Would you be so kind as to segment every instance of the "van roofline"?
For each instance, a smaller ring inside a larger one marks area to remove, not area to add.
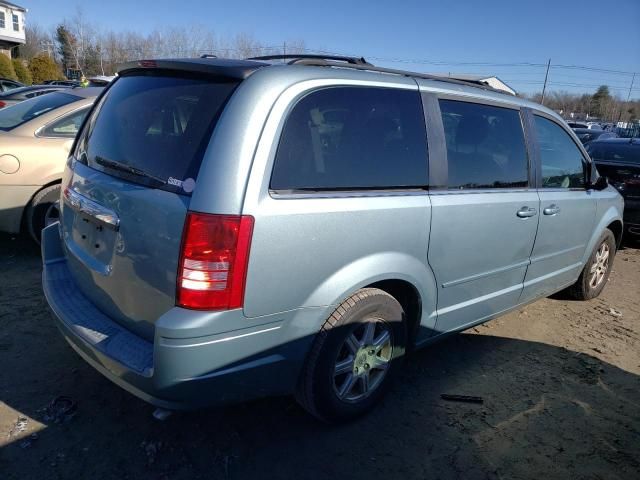
[[[134,61],[122,64],[118,70],[119,75],[140,70],[156,69],[186,71],[200,73],[243,81],[259,70],[272,72],[279,78],[286,71],[286,76],[293,83],[307,79],[335,77],[337,70],[347,78],[367,80],[397,78],[414,79],[421,90],[434,90],[446,93],[468,95],[530,108],[547,113],[557,119],[562,119],[557,113],[539,104],[488,86],[463,81],[447,77],[373,66],[363,58],[349,57],[328,57],[316,55],[298,55],[292,54],[284,56],[277,55],[251,58],[243,60],[212,57],[168,59],[153,59]],[[291,60],[285,63],[273,62],[279,58]],[[288,77],[295,71],[295,75]]]
[[[269,62],[280,59],[288,60],[287,64],[343,68],[431,80],[436,80],[453,84],[464,85],[483,90],[505,93],[488,85],[456,78],[376,66],[368,62],[364,58],[336,56],[301,54],[254,56],[243,60],[219,58],[211,56],[202,56],[198,58],[166,59],[149,59],[129,62],[122,64],[118,70],[118,75],[141,69],[150,69],[179,70],[218,75],[239,80],[243,80],[260,68],[274,64]]]

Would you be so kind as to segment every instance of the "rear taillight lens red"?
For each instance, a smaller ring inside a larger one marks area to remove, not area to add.
[[[190,212],[187,217],[183,234],[181,253],[177,279],[176,303],[180,307],[205,310],[219,310],[239,308],[243,306],[245,283],[254,219],[250,216],[239,216],[219,215]]]
[[[0,108],[4,108],[6,105],[6,103],[2,101],[0,101]]]

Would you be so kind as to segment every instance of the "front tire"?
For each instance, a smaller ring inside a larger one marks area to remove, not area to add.
[[[298,401],[309,413],[326,422],[332,422],[348,420],[363,414],[372,408],[382,397],[399,370],[406,345],[407,328],[403,308],[395,298],[380,289],[367,288],[360,290],[341,304],[326,321],[316,338],[301,375],[296,395]]]
[[[609,229],[605,229],[589,259],[576,283],[570,287],[567,291],[570,296],[577,300],[589,300],[599,296],[608,280],[613,265],[613,261],[616,253],[616,243],[614,235]]]
[[[59,219],[59,204],[61,188],[60,185],[53,185],[44,188],[36,193],[33,198],[27,209],[25,220],[30,235],[37,244],[40,244],[41,230]]]

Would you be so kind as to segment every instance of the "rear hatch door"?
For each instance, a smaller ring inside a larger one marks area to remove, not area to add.
[[[152,340],[155,320],[175,305],[176,277],[183,226],[202,159],[220,114],[240,80],[171,70],[152,68],[131,71],[120,76],[99,101],[84,126],[72,155],[71,168],[65,173],[61,225],[69,266],[77,287],[104,313],[139,335]]]

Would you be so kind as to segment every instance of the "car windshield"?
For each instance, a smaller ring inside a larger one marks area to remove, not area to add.
[[[633,143],[626,142],[612,143],[593,143],[588,146],[587,150],[594,161],[604,160],[605,161],[635,163],[640,164],[640,145]]]
[[[5,108],[0,111],[0,130],[5,131],[9,131],[50,111],[78,100],[78,97],[62,93],[54,92],[33,98]]]

